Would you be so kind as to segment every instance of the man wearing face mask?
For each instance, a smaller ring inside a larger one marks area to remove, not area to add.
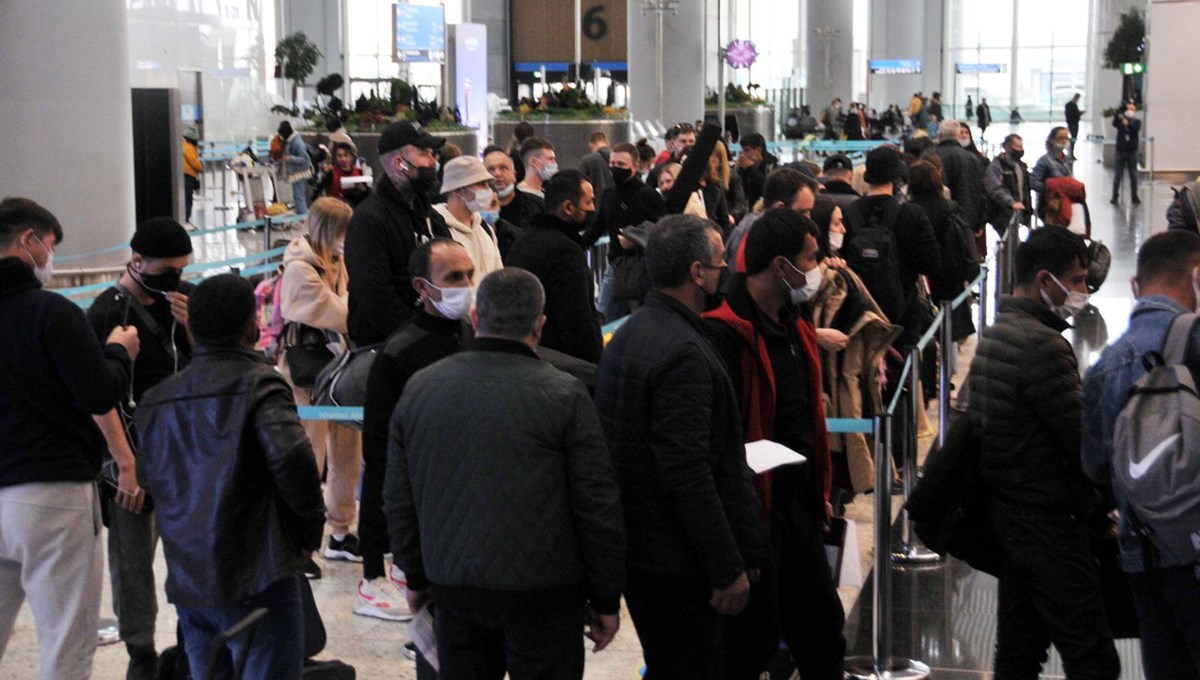
[[[511,248],[506,265],[525,269],[537,276],[545,290],[546,297],[545,312],[547,318],[540,345],[593,363],[598,363],[603,346],[598,314],[596,310],[593,277],[588,264],[581,231],[587,228],[594,215],[594,197],[591,185],[582,174],[574,170],[564,170],[555,175],[545,186],[547,213],[536,216],[527,231]]]
[[[1112,122],[1117,134],[1113,189],[1111,203],[1115,205],[1119,202],[1120,192],[1123,175],[1127,173],[1130,180],[1131,202],[1136,205],[1141,203],[1138,193],[1137,169],[1142,121],[1136,117],[1136,105],[1132,102],[1128,102],[1121,111],[1114,115]]]
[[[106,439],[111,460],[105,464],[118,471],[115,488],[102,489],[106,498],[109,530],[108,548],[114,610],[130,659],[128,679],[156,678],[157,660],[154,637],[157,608],[153,563],[158,537],[155,519],[136,480],[135,452],[139,449],[132,426],[133,414],[145,391],[188,366],[192,353],[188,322],[187,301],[194,286],[180,279],[193,251],[191,240],[184,227],[168,217],[153,218],[139,225],[131,241],[132,256],[117,284],[97,297],[86,313],[97,338],[105,338],[115,328],[131,324],[146,341],[134,365],[133,387],[121,407],[95,419]]]
[[[621,234],[621,230],[647,221],[655,222],[665,214],[665,205],[657,192],[643,183],[636,174],[637,150],[632,144],[622,143],[613,147],[609,161],[611,175],[615,183],[602,195],[596,218],[584,237],[584,245],[590,248],[602,236],[607,235],[609,239],[607,254],[610,267],[606,268],[599,295],[599,307],[606,320],[611,322],[630,313],[632,301],[639,304],[646,291],[641,291],[641,296],[617,298],[613,290],[614,267],[621,266],[644,267],[639,247]]]
[[[980,443],[979,474],[990,490],[990,519],[999,540],[1000,566],[995,671],[996,678],[1036,678],[1051,644],[1060,652],[1067,678],[1116,679],[1121,671],[1107,624],[1100,584],[1089,542],[1094,491],[1081,466],[1081,380],[1074,352],[1061,333],[1069,327],[1067,320],[1087,305],[1086,282],[1089,259],[1084,239],[1066,229],[1050,227],[1035,230],[1017,250],[1015,293],[1000,298],[996,322],[982,333],[969,373],[970,402],[967,416]]]
[[[990,163],[984,178],[984,188],[987,196],[989,221],[1003,239],[1014,214],[1021,213],[1021,223],[1028,226],[1032,217],[1033,209],[1031,194],[1032,187],[1030,170],[1023,161],[1024,151],[1023,139],[1019,135],[1011,134],[1005,137],[1003,144],[1003,152]]]
[[[526,193],[532,198],[544,200],[544,184],[559,171],[554,147],[552,143],[545,139],[538,137],[531,137],[521,144],[520,153],[527,171],[525,177],[518,185],[518,189]]]
[[[647,267],[654,287],[644,306],[615,332],[600,364],[596,403],[617,470],[627,534],[629,574],[624,594],[644,653],[647,680],[666,678],[714,678],[722,662],[721,617],[735,615],[745,607],[759,573],[771,560],[766,529],[745,456],[735,387],[709,340],[701,317],[708,297],[716,293],[724,265],[721,234],[713,222],[689,215],[670,215],[650,229],[646,252]]]
[[[773,568],[763,575],[761,588],[753,590],[749,607],[726,628],[726,668],[745,671],[728,673],[726,677],[756,677],[766,666],[782,635],[803,678],[836,677],[841,670],[846,642],[842,635],[844,612],[824,556],[822,526],[829,522],[832,470],[825,421],[821,368],[811,304],[822,282],[817,225],[795,211],[781,207],[767,211],[748,231],[744,249],[745,273],[735,275],[722,306],[703,315],[742,404],[743,430],[747,442],[769,438],[807,457],[806,464],[786,466],[756,476],[755,482],[773,544]]]
[[[535,196],[518,190],[516,177],[511,158],[499,147],[492,146],[484,150],[483,157],[485,167],[493,178],[492,187],[498,198],[498,218],[514,226],[518,232],[527,228],[532,217],[545,211],[544,201]],[[502,257],[506,255],[502,240]]]
[[[408,261],[417,246],[436,237],[449,237],[450,233],[441,215],[433,210],[426,194],[437,182],[437,161],[433,152],[444,144],[445,139],[431,135],[417,122],[399,121],[389,125],[381,135],[378,147],[385,175],[378,180],[378,189],[356,208],[348,229],[345,246],[345,262],[349,278],[348,325],[350,339],[358,346],[380,343],[412,316],[418,295],[411,284]]]
[[[468,253],[459,243],[447,238],[439,238],[417,247],[410,261],[413,287],[422,302],[413,317],[387,340],[371,366],[364,409],[363,457],[365,462],[359,524],[363,563],[363,577],[359,584],[354,610],[356,614],[392,621],[409,620],[412,615],[405,596],[407,587],[404,571],[397,565],[389,571],[385,569],[384,555],[389,552],[388,525],[383,505],[387,464],[388,424],[408,381],[418,371],[462,349],[464,321],[473,305],[475,268]]]
[[[461,244],[468,252],[476,269],[476,275],[480,278],[503,267],[496,235],[492,227],[483,220],[481,214],[490,210],[495,199],[495,195],[491,187],[492,175],[488,173],[482,161],[472,156],[460,156],[448,162],[445,167],[442,188],[447,203],[434,205],[434,209],[443,217],[453,239]]]
[[[10,197],[0,201],[0,385],[0,522],[0,564],[0,657],[8,641],[23,600],[28,597],[37,626],[41,680],[82,680],[91,676],[101,595],[103,557],[100,540],[101,518],[95,486],[106,441],[92,417],[106,413],[128,396],[132,360],[137,360],[140,344],[135,326],[117,327],[98,343],[81,309],[65,298],[42,288],[52,275],[54,248],[63,240],[63,229],[54,215],[30,199]]]

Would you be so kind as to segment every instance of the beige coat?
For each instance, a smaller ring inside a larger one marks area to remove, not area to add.
[[[827,400],[826,416],[832,418],[869,418],[883,410],[878,368],[880,362],[891,343],[901,331],[901,327],[890,324],[860,279],[850,269],[834,270],[822,265],[823,282],[814,301],[814,322],[818,328],[829,328],[854,287],[863,297],[867,308],[852,324],[848,332],[849,344],[840,352],[821,351],[825,391]],[[863,492],[874,487],[874,465],[871,447],[865,434],[831,434],[829,440],[831,452],[840,452],[846,456],[853,490]]]
[[[491,230],[483,225],[480,213],[472,213],[470,225],[463,224],[450,212],[448,204],[435,204],[434,209],[441,214],[450,230],[451,237],[467,250],[475,267],[474,285],[478,285],[486,275],[503,267],[497,243]]]
[[[348,306],[347,279],[346,269],[340,260],[336,261],[336,283],[332,288],[326,283],[307,238],[302,236],[290,241],[284,256],[284,272],[280,284],[280,307],[284,320],[291,322],[297,322],[317,328],[343,334],[347,333]]]

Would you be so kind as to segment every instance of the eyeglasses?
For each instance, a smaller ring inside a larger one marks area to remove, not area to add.
[[[719,265],[713,265],[708,263],[700,262],[699,265],[703,268],[713,270],[725,270],[729,269],[728,264],[723,262]]]

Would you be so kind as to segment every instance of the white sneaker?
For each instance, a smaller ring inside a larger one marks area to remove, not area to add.
[[[407,621],[413,618],[408,606],[404,590],[396,585],[392,579],[383,577],[370,580],[360,579],[356,595],[354,613],[358,615],[378,618],[390,621]]]

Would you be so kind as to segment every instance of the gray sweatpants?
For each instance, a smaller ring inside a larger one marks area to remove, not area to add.
[[[102,581],[103,557],[100,539],[101,520],[98,496],[93,482],[62,482],[58,483],[32,483],[0,488],[0,657],[4,652],[22,603],[27,597],[37,625],[41,680],[83,680],[90,677],[96,644]]]

